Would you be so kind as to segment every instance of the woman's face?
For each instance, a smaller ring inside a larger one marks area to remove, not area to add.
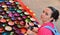
[[[50,8],[45,8],[43,11],[43,12],[40,17],[43,22],[46,22],[52,20],[51,16],[52,12]]]

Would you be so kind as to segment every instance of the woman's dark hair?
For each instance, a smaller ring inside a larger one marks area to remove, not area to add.
[[[50,7],[47,7],[51,9],[53,13],[52,13],[51,17],[53,17],[56,22],[59,17],[59,11],[53,7],[49,6]],[[53,22],[53,20],[50,21]]]

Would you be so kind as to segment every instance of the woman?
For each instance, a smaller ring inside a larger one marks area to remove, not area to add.
[[[52,31],[44,27],[45,26],[52,26],[50,27],[54,28],[53,20],[54,21],[56,22],[58,19],[59,14],[58,10],[57,10],[53,7],[49,6],[51,7],[48,7],[44,9],[42,14],[41,15],[41,19],[43,23],[43,24],[38,30],[38,34],[36,35],[54,35]]]

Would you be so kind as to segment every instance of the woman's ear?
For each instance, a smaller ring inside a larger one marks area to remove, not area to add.
[[[50,17],[50,21],[55,19],[53,18],[53,16],[51,19]]]

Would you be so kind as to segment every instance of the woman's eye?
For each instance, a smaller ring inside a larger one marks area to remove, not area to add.
[[[44,14],[44,11],[43,12]]]
[[[48,15],[48,13],[45,14]]]

